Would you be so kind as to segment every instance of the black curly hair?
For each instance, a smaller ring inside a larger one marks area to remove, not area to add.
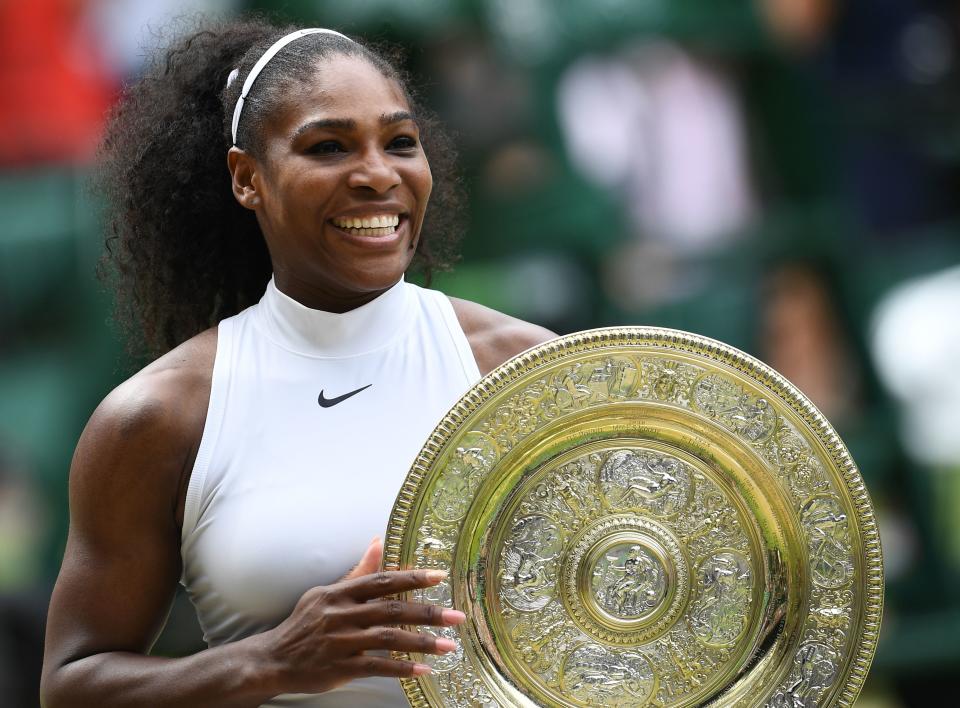
[[[255,215],[235,202],[224,155],[232,144],[231,127],[233,109],[247,74],[268,46],[297,27],[278,25],[259,16],[227,21],[199,20],[151,59],[142,78],[127,88],[111,115],[99,155],[95,186],[106,202],[106,243],[98,274],[116,290],[115,318],[133,356],[156,356],[259,300],[273,269]],[[337,54],[362,57],[402,88],[419,120],[422,144],[429,157],[435,183],[414,262],[428,284],[433,271],[449,269],[456,259],[462,199],[461,188],[454,172],[455,153],[450,139],[410,92],[410,82],[398,68],[396,55],[329,34],[309,34],[283,48],[259,75],[244,106],[236,144],[256,156],[262,155],[262,126],[295,82],[304,81],[320,58]],[[234,68],[239,74],[226,86]]]

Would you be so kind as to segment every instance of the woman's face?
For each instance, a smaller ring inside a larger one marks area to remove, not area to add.
[[[255,210],[270,252],[278,288],[309,307],[339,312],[361,305],[395,284],[406,270],[414,254],[432,186],[430,168],[419,141],[419,130],[399,86],[362,58],[337,56],[318,62],[313,81],[298,88],[265,123],[263,159],[231,156],[235,192],[243,204]]]

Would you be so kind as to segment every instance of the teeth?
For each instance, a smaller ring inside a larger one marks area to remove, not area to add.
[[[333,223],[340,228],[364,230],[369,230],[373,231],[386,228],[390,234],[399,224],[400,219],[399,215],[393,214],[391,215],[381,215],[365,217],[351,217],[333,218]]]
[[[359,236],[386,236],[395,232],[395,227],[383,227],[381,228],[361,228],[356,230]]]

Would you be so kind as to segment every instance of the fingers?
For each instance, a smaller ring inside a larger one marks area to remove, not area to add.
[[[462,624],[465,620],[464,613],[456,610],[446,609],[436,605],[413,603],[392,599],[369,602],[359,605],[350,612],[351,622],[357,626],[374,627],[374,626],[407,625],[452,626]]]
[[[341,663],[344,674],[353,678],[368,676],[386,676],[402,678],[419,676],[431,673],[431,669],[428,665],[412,662],[401,661],[382,657],[367,655],[362,655],[347,660]]]
[[[355,567],[344,576],[341,580],[348,580],[366,575],[376,572],[381,563],[383,550],[383,543],[379,536],[375,536],[371,541],[361,559]]]
[[[382,571],[357,577],[356,576],[344,581],[342,588],[347,595],[360,602],[421,588],[430,587],[437,584],[447,576],[446,571],[417,569],[400,571]]]
[[[455,650],[457,646],[453,640],[445,637],[439,637],[426,633],[413,632],[393,627],[372,627],[349,637],[349,648],[355,652],[374,650],[383,650],[429,654],[444,654]]]

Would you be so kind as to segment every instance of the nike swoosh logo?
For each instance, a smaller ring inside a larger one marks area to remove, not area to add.
[[[334,398],[329,399],[325,398],[323,390],[321,390],[318,398],[318,402],[321,407],[326,408],[332,407],[370,387],[372,384],[367,385],[350,392]]]

